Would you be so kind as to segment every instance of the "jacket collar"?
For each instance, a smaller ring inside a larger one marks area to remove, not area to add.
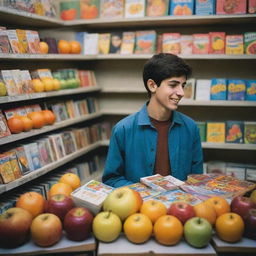
[[[151,124],[147,109],[147,105],[148,103],[149,102],[145,103],[139,112],[138,119],[138,125],[148,125],[150,126]],[[183,123],[180,115],[179,112],[175,111],[173,111],[173,124],[178,123],[176,124],[181,124]]]

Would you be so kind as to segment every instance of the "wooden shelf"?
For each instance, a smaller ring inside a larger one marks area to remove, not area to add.
[[[68,95],[72,95],[76,94],[92,92],[101,90],[101,88],[97,86],[89,86],[87,87],[71,89],[68,89],[56,91],[39,93],[35,93],[27,94],[12,96],[6,96],[0,97],[0,104],[5,103],[23,101],[32,100],[36,99],[52,97]]]
[[[99,113],[93,113],[85,116],[75,118],[66,120],[64,121],[58,122],[52,125],[43,127],[39,129],[34,129],[28,132],[24,132],[17,134],[13,134],[9,136],[0,139],[0,145],[2,145],[17,141],[34,136],[52,131],[57,130],[57,129],[67,127],[67,126],[82,122],[88,120],[99,117],[103,114]]]
[[[39,177],[73,160],[97,148],[101,145],[99,141],[95,143],[90,145],[85,148],[79,150],[62,158],[39,169],[33,171],[10,183],[2,185],[0,185],[0,194],[1,194],[14,188],[26,183]]]

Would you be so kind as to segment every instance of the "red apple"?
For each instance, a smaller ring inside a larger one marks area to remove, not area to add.
[[[43,247],[47,247],[52,245],[56,243],[61,239],[62,233],[62,225],[60,219],[56,215],[49,213],[45,213],[37,216],[33,221],[30,228],[32,239],[36,244]]]
[[[0,215],[0,241],[1,247],[13,248],[22,245],[26,240],[28,238],[29,232],[33,217],[32,216],[28,211],[21,208],[15,207],[11,208],[10,208]]]
[[[64,216],[65,218],[66,213],[74,207],[74,204],[73,199],[63,194],[55,194],[57,195],[53,195],[46,203],[46,212],[55,214],[55,215],[59,217],[62,222],[64,221]]]
[[[256,208],[256,204],[253,203],[250,198],[242,196],[238,196],[234,198],[233,199],[231,202],[231,212],[237,213],[239,215],[245,220],[247,217],[250,209],[255,208]]]
[[[245,221],[245,235],[250,238],[256,240],[256,209],[250,209],[247,217]]]
[[[71,209],[66,215],[64,219],[64,228],[66,232],[67,238],[74,241],[80,241],[84,240],[89,237],[90,234],[92,230],[92,224],[94,216],[93,215],[87,208],[81,207],[76,207],[72,209]]]
[[[182,223],[184,225],[187,220],[191,218],[196,216],[193,206],[185,202],[175,202],[171,204],[167,211],[167,214],[172,215],[178,218]]]

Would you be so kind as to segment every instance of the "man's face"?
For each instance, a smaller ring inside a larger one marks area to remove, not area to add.
[[[186,82],[186,78],[187,77],[184,76],[180,77],[173,77],[166,79],[161,82],[160,86],[155,88],[155,91],[150,91],[152,92],[151,97],[155,97],[156,102],[162,107],[169,110],[176,110],[179,102],[184,95],[184,89]]]

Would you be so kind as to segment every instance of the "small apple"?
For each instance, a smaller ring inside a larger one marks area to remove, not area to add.
[[[31,214],[26,210],[16,207],[12,207],[14,208],[10,208],[0,215],[0,241],[1,247],[13,248],[21,245],[25,242],[28,237],[31,223],[33,218]]]
[[[6,87],[4,83],[0,81],[0,96],[4,96],[7,95],[7,91]]]
[[[245,236],[246,236],[252,239],[256,240],[256,209],[250,209],[247,217],[245,221]]]
[[[253,203],[256,204],[256,189],[255,190],[254,189],[250,195],[250,198]]]
[[[89,237],[90,234],[92,230],[92,224],[94,216],[93,215],[87,208],[81,207],[76,207],[72,209],[71,209],[66,215],[64,219],[64,228],[66,232],[67,238],[74,241],[80,241],[84,240]]]
[[[30,228],[32,240],[38,245],[42,247],[47,247],[52,245],[56,243],[61,239],[62,233],[62,225],[60,219],[56,215],[49,213],[44,213],[39,215],[35,218],[33,220]]]
[[[198,217],[193,217],[186,222],[184,226],[184,235],[187,242],[192,246],[197,248],[201,248],[207,246],[212,236],[212,226],[206,219]]]
[[[96,215],[93,221],[93,233],[98,240],[105,242],[111,242],[117,239],[122,229],[122,223],[119,217],[114,213],[109,211],[110,212],[101,212]]]
[[[185,202],[175,202],[171,204],[167,211],[168,216],[169,215],[172,215],[178,218],[182,223],[184,225],[186,221],[190,219],[191,218],[196,216],[193,206]]]
[[[74,207],[74,203],[72,199],[66,195],[62,194],[55,194],[57,195],[53,195],[46,203],[46,212],[55,214],[55,215],[59,217],[62,222],[64,221],[64,216],[65,218],[66,213]]]
[[[132,214],[137,212],[139,209],[138,210],[139,205],[137,196],[136,195],[133,190],[127,187],[121,187],[114,190],[108,195],[103,204],[103,207],[104,211],[111,211],[118,215],[122,221]]]
[[[238,214],[239,215],[245,220],[247,217],[249,210],[253,208],[256,208],[256,204],[253,203],[249,197],[240,196],[236,196],[238,197],[233,198],[231,202],[231,211]]]

